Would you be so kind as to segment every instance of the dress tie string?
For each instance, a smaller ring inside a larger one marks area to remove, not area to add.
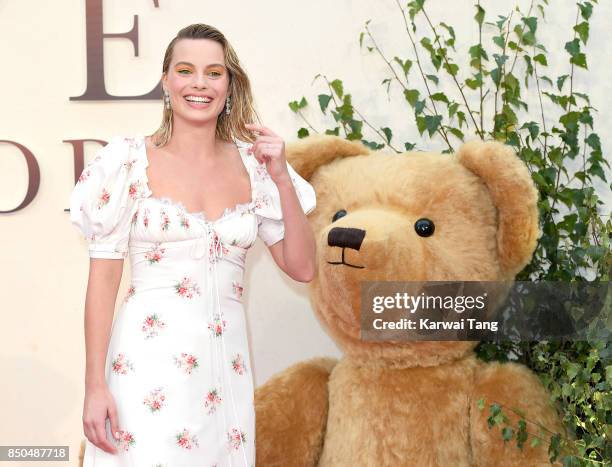
[[[223,244],[214,228],[210,223],[206,223],[206,233],[197,240],[192,247],[191,254],[194,259],[201,259],[208,255],[208,259],[204,262],[207,303],[214,306],[208,307],[207,320],[210,331],[213,335],[214,362],[210,362],[216,366],[215,373],[219,379],[217,380],[221,387],[221,391],[226,401],[225,392],[228,388],[237,428],[241,430],[230,379],[229,368],[230,362],[226,349],[224,335],[225,321],[220,305],[217,263],[224,256],[224,249]],[[248,467],[248,463],[244,443],[240,442],[240,446],[244,461],[244,466]],[[225,410],[223,410],[224,426],[229,429],[225,415]],[[216,335],[216,327],[219,326],[221,331]],[[233,432],[229,431],[226,436],[231,436]],[[231,442],[227,438],[226,443]]]

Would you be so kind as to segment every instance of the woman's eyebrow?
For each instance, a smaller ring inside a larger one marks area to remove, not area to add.
[[[186,65],[194,67],[194,66],[192,63],[184,61],[180,61],[175,64],[175,66],[182,65]],[[223,64],[219,63],[215,63],[207,65],[207,67],[218,66],[223,67],[221,68],[226,68]]]

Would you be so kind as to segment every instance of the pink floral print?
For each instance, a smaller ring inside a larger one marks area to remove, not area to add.
[[[186,230],[190,228],[190,224],[189,219],[184,213],[179,213],[180,221],[180,226],[182,227]]]
[[[108,205],[108,204],[110,200],[110,192],[105,188],[103,188],[100,195],[99,194],[97,208],[100,209],[104,206]]]
[[[165,249],[160,246],[158,241],[150,250],[145,253],[145,257],[149,262],[151,264],[157,263],[164,257]]]
[[[199,367],[199,363],[197,358],[192,354],[183,352],[178,356],[173,356],[174,361],[176,366],[181,369],[187,374],[192,374],[193,370]]]
[[[148,228],[149,224],[149,218],[150,212],[149,208],[145,207],[143,211],[143,224],[145,228]]]
[[[246,371],[246,368],[242,354],[238,353],[236,353],[231,362],[232,368],[238,375],[244,375]]]
[[[167,213],[166,213],[165,209],[161,208],[160,211],[161,222],[160,226],[162,230],[167,231],[169,227],[170,223],[170,219]]]
[[[132,285],[131,284],[127,291],[126,295],[124,299],[124,302],[128,302],[131,297],[133,297],[136,291],[135,287]]]
[[[232,289],[234,294],[237,298],[241,298],[243,294],[243,287],[241,283],[237,281],[232,281]]]
[[[220,337],[225,330],[226,326],[226,320],[222,319],[222,315],[216,313],[214,317],[212,322],[208,324],[208,328],[211,332],[213,337]]]
[[[143,183],[139,180],[133,182],[129,185],[128,194],[132,199],[137,199],[141,196],[144,189]]]
[[[140,146],[140,142],[137,137],[133,136],[128,136],[123,138],[123,142],[128,143],[130,149],[136,149]]]
[[[220,391],[218,388],[214,388],[209,390],[205,397],[204,402],[204,406],[207,410],[207,414],[212,414],[216,412],[217,407],[221,404],[223,399],[220,395]]]
[[[268,179],[270,176],[264,163],[263,165],[257,165],[255,169],[255,175],[257,180],[260,181]]]
[[[143,404],[149,408],[150,412],[153,413],[157,412],[164,406],[166,397],[163,391],[163,387],[158,387],[154,389],[148,394],[144,397]]]
[[[112,361],[112,371],[117,374],[128,374],[129,371],[134,371],[134,366],[131,360],[128,359],[123,353],[119,353]]]
[[[183,277],[183,279],[175,285],[175,289],[177,294],[183,297],[189,298],[193,298],[194,294],[200,295],[201,293],[200,289],[197,283],[191,278],[187,277]]]
[[[91,174],[91,173],[90,169],[86,168],[81,174],[78,179],[77,183],[82,183],[86,180],[88,179]]]
[[[121,451],[127,451],[134,446],[136,442],[133,433],[123,430],[118,430],[119,435],[119,439],[115,441],[117,441],[117,448]]]
[[[165,328],[166,323],[160,320],[159,316],[155,313],[151,315],[148,315],[143,322],[141,330],[145,333],[145,338],[148,339],[157,336],[159,331]]]
[[[227,432],[227,436],[228,444],[230,449],[238,450],[242,443],[246,443],[246,436],[244,432],[237,428],[233,428]]]
[[[182,431],[176,434],[176,442],[178,446],[184,449],[189,450],[200,445],[197,437],[195,434],[191,435],[189,431],[190,430],[184,429]]]
[[[259,192],[256,196],[254,200],[253,199],[254,206],[256,209],[260,209],[264,207],[269,206],[271,202],[268,195],[264,192]]]

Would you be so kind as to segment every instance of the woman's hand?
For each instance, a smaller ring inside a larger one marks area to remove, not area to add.
[[[290,181],[290,176],[287,167],[285,155],[285,144],[283,139],[266,127],[256,124],[250,123],[245,125],[250,130],[257,133],[256,140],[252,147],[248,149],[248,152],[253,154],[258,161],[266,164],[267,171],[274,182],[277,184]]]
[[[111,432],[114,437],[118,429],[116,406],[113,397],[106,384],[102,384],[86,389],[83,416],[83,423],[84,433],[86,437],[92,444],[105,451],[112,454],[116,454],[117,450],[106,437],[106,431],[105,427],[107,415],[110,420]]]

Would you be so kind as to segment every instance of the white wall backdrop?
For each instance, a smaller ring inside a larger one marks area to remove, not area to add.
[[[85,0],[37,1],[0,1],[0,43],[1,71],[0,138],[20,142],[36,154],[41,173],[40,189],[32,203],[18,212],[0,215],[0,346],[0,370],[3,383],[0,388],[0,445],[19,444],[70,445],[74,466],[82,433],[84,358],[83,311],[88,265],[86,246],[64,212],[73,183],[72,147],[62,140],[87,137],[108,140],[114,135],[152,133],[161,119],[161,101],[73,102],[68,97],[83,94],[86,85]],[[288,102],[306,96],[315,107],[318,93],[326,91],[320,82],[310,85],[316,73],[342,79],[357,108],[376,126],[390,126],[401,140],[415,141],[420,149],[443,149],[442,141],[421,137],[397,87],[393,87],[389,101],[380,82],[389,75],[385,63],[375,54],[359,48],[358,40],[366,20],[371,19],[370,28],[386,55],[408,57],[411,53],[395,0],[261,1],[160,0],[157,8],[152,0],[104,0],[104,32],[123,33],[131,29],[134,15],[139,15],[139,56],[135,58],[133,44],[122,38],[104,40],[106,87],[111,94],[138,95],[148,92],[158,83],[165,47],[180,28],[196,21],[211,24],[222,30],[234,46],[252,81],[256,104],[265,125],[292,141],[303,122],[288,109]],[[341,354],[311,313],[306,286],[292,281],[276,268],[265,246],[259,241],[248,256],[246,299],[253,367],[257,386],[292,363],[312,356]],[[596,111],[594,120],[606,154],[611,128],[612,67],[609,43],[610,2],[603,1],[594,8],[587,54],[589,73],[577,68],[574,87],[589,94]],[[473,2],[430,0],[425,4],[433,21],[453,25],[457,34],[457,61],[466,69],[469,48],[477,39]],[[551,78],[567,72],[566,55],[558,52],[569,39],[576,11],[574,1],[559,0],[549,9],[546,23],[540,22],[548,50],[562,62],[549,64]],[[12,146],[0,144],[0,210],[8,210],[19,204],[25,195],[27,175],[25,163]],[[513,2],[483,1],[489,22],[508,14]],[[610,209],[611,194],[603,182],[595,184]],[[320,130],[319,111],[313,106],[307,113],[309,120]],[[120,295],[127,289],[129,269],[127,260]],[[522,12],[527,10],[530,2],[520,1]],[[92,144],[86,155],[90,159],[96,146]]]

